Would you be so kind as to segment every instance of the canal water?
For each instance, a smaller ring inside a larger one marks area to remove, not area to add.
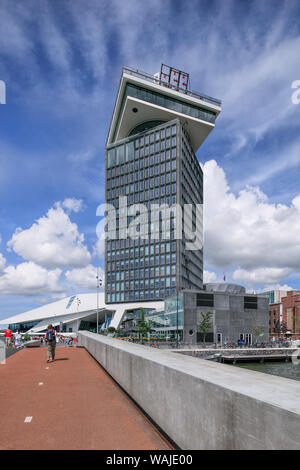
[[[233,366],[246,369],[250,369],[256,371],[288,378],[300,381],[300,364],[297,365],[292,363],[292,361],[288,362],[276,362],[254,363],[237,363]]]

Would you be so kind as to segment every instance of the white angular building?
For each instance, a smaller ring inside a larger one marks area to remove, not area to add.
[[[0,325],[10,325],[13,331],[20,330],[31,334],[44,332],[50,323],[59,330],[63,332],[75,333],[80,329],[87,329],[96,331],[98,318],[98,329],[104,328],[110,326],[118,328],[123,316],[126,312],[142,308],[146,310],[162,309],[164,306],[164,302],[150,302],[119,304],[112,304],[106,305],[104,299],[104,293],[100,292],[97,296],[97,293],[88,293],[75,295],[60,300],[25,312],[11,317],[0,320]]]

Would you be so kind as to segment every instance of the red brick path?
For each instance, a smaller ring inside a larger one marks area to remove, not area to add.
[[[46,364],[46,348],[24,349],[7,359],[6,365],[0,365],[0,449],[70,449],[141,450],[165,450],[173,448],[126,395],[84,349],[69,347],[59,347],[56,353],[56,361],[50,364]],[[32,416],[32,421],[28,423],[23,422],[27,416]]]

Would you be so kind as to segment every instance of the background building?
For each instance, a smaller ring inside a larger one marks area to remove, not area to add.
[[[188,74],[163,65],[160,74],[150,75],[125,67],[123,69],[107,141],[106,152],[106,202],[116,209],[116,239],[106,239],[106,285],[105,290],[107,303],[135,301],[161,300],[175,294],[178,290],[186,288],[201,289],[203,282],[203,249],[187,250],[185,244],[185,238],[177,239],[175,232],[174,214],[156,212],[161,221],[154,222],[150,218],[149,210],[154,204],[171,206],[175,204],[191,204],[192,212],[184,219],[194,231],[196,224],[196,204],[203,204],[203,177],[201,168],[195,153],[215,125],[215,120],[221,110],[221,101],[188,90]],[[119,206],[119,196],[127,197],[127,205],[142,204],[147,211],[141,218],[140,232],[144,233],[144,238],[130,239],[123,230],[134,220],[136,215]],[[167,237],[162,238],[162,223],[170,218],[170,226],[167,231]],[[202,240],[202,216],[197,228],[197,235],[201,246]]]
[[[281,302],[282,297],[284,297],[287,295],[287,291],[285,290],[269,290],[271,291],[266,291],[262,293],[258,294],[259,295],[265,296],[268,295],[269,297],[269,304],[277,304]]]
[[[283,323],[282,316],[282,303],[274,303],[269,305],[269,328],[270,338],[279,338],[283,336],[286,332],[286,327]]]
[[[269,295],[269,322],[270,338],[285,338],[286,336],[291,337],[294,339],[300,339],[300,291],[293,291],[274,290],[272,291],[267,291],[259,295]]]
[[[127,310],[131,311],[139,306],[136,304],[114,304],[106,305],[104,301],[104,292],[97,294],[96,293],[82,294],[75,295],[28,311],[5,319],[1,320],[0,325],[10,325],[13,331],[19,330],[33,334],[42,333],[46,331],[47,327],[50,323],[59,331],[70,333],[76,333],[79,329],[97,332],[97,316],[98,318],[98,330],[105,328],[109,326],[118,327],[123,317]],[[142,304],[144,308],[163,308],[163,302],[146,303],[146,302]]]
[[[244,340],[245,344],[251,345],[254,341],[259,343],[269,341],[269,309],[268,298],[247,293],[244,287],[235,284],[221,283],[209,283],[204,286],[204,291],[183,291],[183,297],[184,319],[184,335],[186,343],[194,344],[203,340],[203,335],[199,329],[199,325],[202,319],[202,313],[212,312],[212,326],[210,331],[206,336],[206,341],[209,341],[221,344],[225,342],[236,342],[239,340]]]
[[[9,324],[14,332],[18,329],[33,334],[43,333],[50,322],[59,331],[69,333],[76,333],[79,329],[97,332],[97,316],[99,330],[112,326],[123,331],[122,335],[128,335],[139,336],[134,334],[140,320],[142,309],[145,313],[145,320],[152,322],[150,336],[173,341],[177,338],[188,345],[195,345],[203,341],[203,335],[199,329],[199,325],[202,319],[201,313],[212,312],[211,328],[206,337],[206,342],[216,343],[233,342],[243,339],[247,345],[256,342],[266,342],[269,338],[269,320],[268,297],[258,296],[246,293],[244,287],[233,284],[206,284],[203,290],[183,290],[179,293],[162,301],[104,304],[104,293],[99,293],[97,309],[97,293],[75,295],[3,320],[0,324]]]
[[[286,325],[286,330],[292,334],[292,339],[300,339],[300,291],[288,291],[286,297],[281,298],[282,308],[282,312],[283,324]]]
[[[152,323],[152,331],[150,335],[175,341],[177,331],[179,339],[187,345],[196,345],[203,342],[204,337],[199,328],[204,313],[211,312],[211,328],[206,335],[205,342],[221,344],[228,343],[236,343],[241,339],[248,345],[269,341],[269,310],[268,297],[254,295],[246,293],[245,288],[236,284],[218,283],[205,285],[203,290],[183,290],[179,294],[164,300],[164,309],[148,311],[145,318]],[[125,314],[121,323],[125,333],[130,334],[137,328],[141,312],[136,310],[134,314]]]

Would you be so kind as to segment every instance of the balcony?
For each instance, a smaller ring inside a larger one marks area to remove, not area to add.
[[[167,83],[161,80],[153,75],[133,69],[127,66],[123,66],[123,73],[129,74],[138,78],[141,78],[150,82],[154,84],[164,86],[189,96],[203,101],[216,106],[221,107],[222,103],[221,100],[216,99],[206,95],[190,90],[186,90]]]

